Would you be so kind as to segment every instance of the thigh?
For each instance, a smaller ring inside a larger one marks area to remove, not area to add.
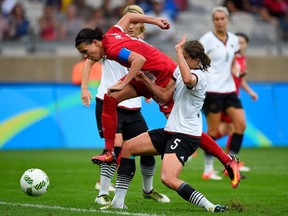
[[[110,97],[111,96],[116,99],[116,100],[120,102],[119,103],[125,100],[132,98],[137,97],[137,93],[134,87],[133,87],[130,83],[126,85],[121,91],[117,91],[110,93]]]
[[[207,129],[208,134],[214,137],[216,137],[218,133],[219,128],[221,121],[221,112],[217,113],[213,113],[211,112],[206,115]]]
[[[230,117],[232,121],[233,126],[236,133],[243,133],[243,132],[245,129],[246,125],[245,114],[243,109],[241,108],[229,107],[226,111],[227,113]]]
[[[122,157],[126,157],[143,155],[155,155],[159,154],[152,143],[151,139],[148,133],[149,132],[146,132],[124,142],[124,144],[122,150]]]

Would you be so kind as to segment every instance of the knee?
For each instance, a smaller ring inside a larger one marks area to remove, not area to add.
[[[244,132],[246,128],[246,123],[244,119],[241,121],[236,122],[234,126],[235,128],[235,132],[238,133],[244,133]]]
[[[178,189],[175,187],[174,180],[176,178],[166,173],[161,173],[161,177],[159,178],[161,178],[161,182],[169,188],[174,190]]]
[[[129,158],[131,157],[129,156],[131,156],[133,152],[132,153],[133,150],[130,144],[129,143],[125,143],[122,148],[121,154],[122,152],[122,157]]]

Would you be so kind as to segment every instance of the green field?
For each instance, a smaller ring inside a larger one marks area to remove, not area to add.
[[[90,162],[90,157],[101,152],[98,150],[54,150],[0,151],[0,216],[31,215],[44,215],[48,216],[61,215],[153,215],[212,215],[203,209],[186,202],[175,192],[167,188],[160,182],[159,173],[161,161],[157,156],[157,168],[154,180],[154,188],[170,197],[172,203],[166,204],[161,204],[142,198],[141,176],[138,165],[136,174],[126,198],[126,204],[129,209],[121,210],[116,209],[107,211],[98,210],[100,206],[94,203],[97,192],[94,187],[99,175],[99,167]],[[181,178],[192,185],[196,189],[203,193],[211,202],[223,204],[229,206],[228,215],[288,215],[288,148],[273,148],[251,149],[242,149],[240,157],[252,170],[246,174],[247,178],[242,180],[237,189],[232,189],[228,176],[221,181],[205,181],[201,179],[203,167],[203,152],[200,150],[195,158],[184,167]],[[50,187],[46,194],[40,197],[30,197],[23,193],[19,185],[19,179],[25,170],[34,167],[42,169],[48,174],[50,181]],[[218,170],[222,170],[221,164],[217,161],[215,165]]]

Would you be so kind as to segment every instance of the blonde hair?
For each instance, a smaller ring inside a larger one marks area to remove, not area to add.
[[[144,12],[143,10],[140,6],[136,5],[129,5],[125,7],[122,13],[123,16],[129,12],[130,13],[134,13],[143,14],[144,16]],[[143,33],[145,31],[145,27],[143,23],[140,29],[140,33]]]
[[[213,20],[214,16],[215,13],[221,11],[219,12],[224,12],[227,17],[229,17],[229,12],[227,8],[223,6],[218,6],[214,8],[213,9],[211,13],[212,17]]]
[[[144,14],[144,12],[142,8],[140,6],[136,5],[129,5],[125,7],[122,13],[123,17],[126,13],[130,12],[131,13],[135,13]]]

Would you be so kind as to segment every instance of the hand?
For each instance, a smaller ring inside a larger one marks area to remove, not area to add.
[[[184,34],[181,40],[179,40],[177,44],[175,46],[176,51],[182,51],[183,45],[185,44],[186,40],[186,34]]]
[[[119,82],[115,82],[117,83],[112,86],[113,87],[108,88],[108,89],[107,91],[109,96],[111,93],[121,91],[124,87],[121,80],[117,81]]]
[[[170,27],[170,23],[168,22],[169,21],[163,18],[156,18],[157,22],[156,24],[162,29],[169,29]]]
[[[141,71],[139,71],[135,77],[134,79],[137,81],[143,81],[145,78],[145,74]]]
[[[258,94],[253,91],[250,93],[250,95],[253,101],[257,101],[258,99]]]
[[[92,98],[91,94],[87,88],[82,88],[81,91],[81,98],[83,105],[86,105],[84,106],[89,107],[90,105],[90,101]]]

